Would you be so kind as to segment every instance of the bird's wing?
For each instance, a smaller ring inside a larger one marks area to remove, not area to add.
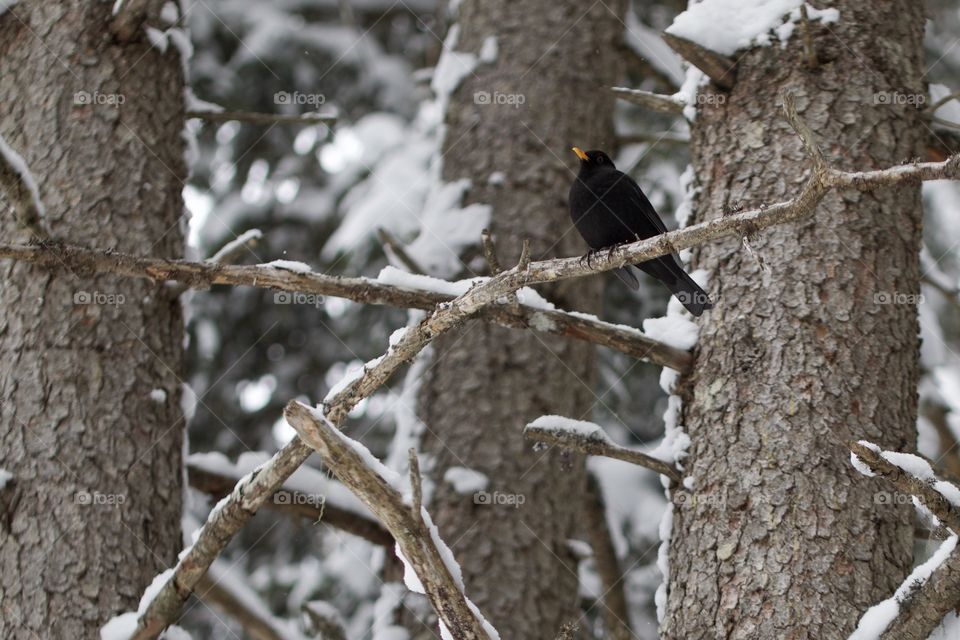
[[[637,183],[630,176],[626,176],[622,182],[628,184],[630,188],[629,193],[630,201],[643,216],[647,222],[655,228],[659,234],[666,233],[668,230],[662,220]]]

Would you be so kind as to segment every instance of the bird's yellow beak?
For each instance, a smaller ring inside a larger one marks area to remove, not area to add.
[[[578,157],[581,161],[589,161],[588,155],[578,147],[573,147],[572,150]]]

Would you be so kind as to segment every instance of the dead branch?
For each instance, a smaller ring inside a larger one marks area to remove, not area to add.
[[[736,63],[729,58],[689,40],[665,32],[662,34],[664,42],[683,58],[699,69],[710,78],[716,86],[723,90],[728,91],[733,87],[736,79]]]
[[[299,273],[266,265],[232,265],[138,257],[110,251],[96,251],[70,245],[51,243],[35,245],[0,244],[0,258],[11,258],[31,262],[53,269],[68,267],[78,273],[106,273],[164,281],[176,281],[190,288],[205,288],[215,284],[242,285],[349,299],[361,303],[429,310],[453,300],[453,296],[424,289],[419,290],[385,284],[368,278],[345,278],[316,273]],[[640,359],[683,372],[689,369],[692,359],[689,353],[650,339],[637,329],[605,322],[591,316],[527,305],[497,304],[485,308],[479,317],[505,327],[536,330],[603,345]]]
[[[800,5],[801,30],[804,52],[808,69],[815,70],[818,66],[818,59],[813,40],[806,3],[805,2]]]
[[[263,235],[261,231],[257,229],[250,229],[234,239],[224,244],[208,261],[220,264],[232,264],[238,261],[241,256],[247,251],[253,247],[262,239]]]
[[[858,442],[850,442],[849,448],[874,474],[884,478],[905,494],[913,495],[935,516],[955,533],[960,532],[960,509],[952,505],[943,495],[927,482],[911,474],[904,472],[901,468],[885,459],[876,451]]]
[[[612,87],[611,89],[619,98],[633,103],[653,111],[657,112],[677,115],[682,113],[686,105],[684,101],[676,97],[623,87]]]
[[[395,486],[368,462],[349,439],[342,435],[324,415],[294,400],[285,409],[285,417],[304,441],[317,451],[334,474],[362,500],[395,537],[398,549],[416,574],[426,594],[441,620],[454,638],[469,640],[487,640],[490,636],[463,591],[463,584],[445,557],[449,550],[443,547],[423,517],[427,510],[421,509],[415,517],[412,507],[419,501],[415,483],[412,505],[405,503],[404,498]]]
[[[587,473],[587,488],[584,504],[584,521],[594,554],[596,569],[603,588],[603,619],[606,632],[605,636],[615,640],[630,640],[635,637],[630,626],[629,610],[624,591],[624,574],[616,554],[607,521],[605,500],[598,479],[591,473]]]
[[[389,231],[382,227],[378,227],[376,231],[379,240],[388,258],[403,265],[408,272],[416,274],[425,274],[424,269],[412,258],[411,258],[402,245]]]
[[[348,509],[325,502],[317,504],[299,491],[281,488],[264,505],[271,510],[292,515],[333,527],[362,538],[376,545],[389,547],[394,544],[393,536],[377,521]],[[190,486],[219,499],[229,495],[239,481],[239,477],[217,473],[187,461],[186,466]]]
[[[667,477],[676,482],[680,481],[680,473],[673,465],[638,451],[617,444],[608,438],[599,426],[593,425],[595,429],[589,433],[538,425],[534,422],[525,426],[523,434],[527,439],[544,444],[557,446],[587,454],[607,457],[620,460],[648,468]]]
[[[188,111],[184,114],[186,119],[200,119],[211,122],[224,122],[235,121],[261,125],[288,124],[312,125],[321,124],[331,124],[337,122],[337,116],[333,114],[307,113],[303,114],[275,114],[255,112],[233,111]]]
[[[918,588],[912,590],[899,604],[899,612],[880,637],[883,640],[926,640],[941,623],[946,615],[955,609],[960,601],[960,554],[955,549],[946,560],[932,572],[928,579]]]
[[[267,611],[265,604],[262,611],[256,610],[224,584],[224,580],[215,580],[209,575],[205,575],[197,585],[197,595],[201,600],[215,606],[241,625],[253,640],[289,640],[289,634],[284,634],[280,628],[277,620],[263,614]]]

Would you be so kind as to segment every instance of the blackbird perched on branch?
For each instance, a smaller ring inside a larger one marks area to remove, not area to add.
[[[637,183],[627,175],[617,170],[610,158],[602,151],[597,150],[585,152],[575,146],[573,150],[580,159],[580,169],[569,193],[569,205],[573,223],[590,248],[586,257],[588,261],[598,250],[611,250],[619,245],[649,238],[667,232],[665,225]],[[677,254],[673,253],[633,265],[661,281],[695,317],[713,306],[707,293],[701,289],[685,271]],[[625,284],[635,290],[639,288],[639,282],[629,266],[613,270],[614,274]]]

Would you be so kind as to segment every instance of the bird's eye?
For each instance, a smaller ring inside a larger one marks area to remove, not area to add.
[[[603,164],[604,162],[604,158],[603,156],[599,156],[596,158],[596,162],[599,164]]]

